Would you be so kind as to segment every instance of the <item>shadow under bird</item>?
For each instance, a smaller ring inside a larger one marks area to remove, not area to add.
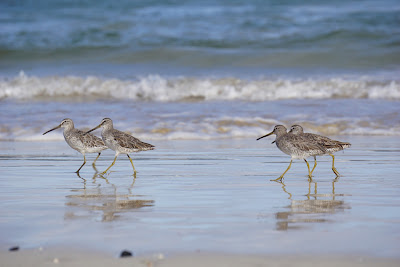
[[[74,128],[74,124],[72,120],[68,118],[66,118],[57,126],[47,131],[42,135],[44,135],[52,131],[60,128],[64,128],[63,132],[64,138],[68,145],[72,148],[83,154],[84,158],[84,162],[76,172],[77,174],[85,164],[86,160],[85,153],[98,153],[98,155],[94,161],[93,166],[101,154],[101,150],[102,151],[108,148],[100,138],[95,136],[92,134],[86,134],[85,132],[78,129]]]
[[[347,142],[343,142],[335,140],[333,140],[327,137],[316,134],[310,133],[304,133],[302,126],[298,125],[293,125],[290,130],[289,133],[296,135],[305,137],[307,139],[320,145],[321,145],[326,148],[326,154],[331,156],[332,158],[332,170],[337,176],[341,176],[337,170],[334,165],[335,158],[333,154],[334,153],[346,149],[344,148],[348,148],[352,145],[351,144]],[[314,166],[311,172],[311,175],[314,170],[317,164],[316,157],[316,155],[314,155]]]
[[[109,118],[104,118],[99,125],[85,133],[89,133],[101,127],[103,128],[101,135],[104,142],[107,147],[115,151],[115,156],[114,160],[110,166],[103,172],[100,174],[104,174],[114,165],[119,154],[126,154],[128,157],[132,165],[134,171],[134,175],[137,174],[132,160],[129,153],[151,150],[155,148],[153,145],[143,142],[136,138],[128,134],[113,128],[113,121]]]
[[[282,179],[291,166],[293,159],[302,159],[306,162],[308,169],[309,176],[311,179],[311,174],[309,164],[306,159],[311,156],[322,155],[326,153],[326,148],[316,143],[311,141],[300,135],[295,135],[287,132],[287,128],[282,125],[276,125],[273,131],[265,135],[258,138],[257,140],[259,140],[270,135],[275,134],[276,138],[274,142],[279,149],[286,154],[291,156],[291,160],[289,165],[285,172],[280,176],[276,179],[272,180],[275,181],[282,180]]]

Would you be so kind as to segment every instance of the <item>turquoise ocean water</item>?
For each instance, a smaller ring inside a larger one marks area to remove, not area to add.
[[[78,127],[88,127],[98,123],[102,117],[112,117],[121,128],[146,138],[166,139],[251,137],[270,129],[276,124],[304,123],[312,131],[328,134],[351,134],[398,135],[400,127],[399,113],[400,87],[400,4],[394,0],[374,1],[269,1],[85,1],[3,1],[0,5],[0,113],[5,114],[11,110],[16,117],[0,116],[0,139],[25,140],[38,140],[44,130],[66,117],[72,117]],[[54,138],[62,139],[62,135],[55,134]]]

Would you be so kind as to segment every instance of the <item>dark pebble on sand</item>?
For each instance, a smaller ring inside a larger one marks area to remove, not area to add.
[[[10,248],[9,247],[9,251],[18,251],[19,250],[19,246],[14,246]]]
[[[129,251],[125,250],[121,252],[120,256],[121,258],[126,257],[131,257],[133,254]]]

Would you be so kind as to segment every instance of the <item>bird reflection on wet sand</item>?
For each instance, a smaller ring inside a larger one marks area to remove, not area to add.
[[[338,180],[337,178],[332,181],[332,189],[331,193],[318,193],[318,183],[312,180],[309,180],[308,189],[305,200],[294,200],[292,193],[291,194],[283,182],[277,182],[282,184],[282,190],[288,195],[291,202],[289,206],[285,207],[285,211],[276,212],[275,216],[277,220],[276,229],[280,231],[285,231],[293,229],[300,229],[306,227],[305,223],[321,223],[330,221],[326,215],[344,211],[351,208],[345,201],[335,199],[346,195],[335,193],[335,184]],[[314,191],[311,190],[314,185]]]
[[[83,180],[83,189],[71,189],[72,194],[66,196],[67,199],[66,206],[70,208],[65,212],[64,219],[68,220],[90,218],[94,217],[100,221],[105,222],[113,221],[121,217],[123,213],[132,211],[146,207],[150,207],[154,205],[154,200],[142,199],[146,196],[132,194],[132,189],[136,179],[134,178],[131,185],[128,187],[118,187],[108,181],[108,179],[100,175],[96,172],[92,178],[92,185],[88,186],[87,183],[87,179],[83,178],[78,174],[78,177]],[[127,193],[123,194],[117,192],[124,189],[128,191]],[[102,179],[98,179],[99,176]]]
[[[98,169],[96,167],[95,162],[94,164],[93,162],[92,167],[95,171],[95,172],[92,177],[92,180],[95,185],[96,179],[96,175],[97,177],[99,172]],[[83,180],[83,185],[84,185],[83,189],[86,190],[86,186],[87,180],[81,176],[79,172],[76,172],[76,174],[79,178]],[[109,184],[108,180],[102,176],[98,176],[103,179]]]

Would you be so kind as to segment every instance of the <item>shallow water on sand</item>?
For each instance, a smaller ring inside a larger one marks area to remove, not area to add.
[[[136,179],[132,176],[132,170],[127,157],[121,154],[108,177],[97,177],[90,163],[96,155],[89,155],[87,165],[83,168],[79,178],[74,172],[82,162],[82,156],[68,147],[64,142],[0,142],[0,236],[0,247],[5,248],[17,245],[23,248],[52,247],[70,247],[103,251],[107,253],[116,254],[123,249],[129,249],[137,253],[174,253],[200,251],[239,253],[334,255],[341,254],[399,258],[400,244],[400,191],[399,168],[400,144],[397,137],[340,137],[336,139],[352,142],[353,146],[345,151],[336,154],[336,167],[343,176],[337,179],[331,170],[331,157],[320,157],[313,181],[308,182],[306,164],[301,161],[294,161],[282,184],[269,180],[278,177],[287,167],[290,159],[269,142],[273,140],[258,141],[246,139],[199,141],[153,141],[158,149],[132,155],[138,173]],[[111,162],[114,155],[112,151],[105,151],[97,162],[97,169],[103,171]]]

